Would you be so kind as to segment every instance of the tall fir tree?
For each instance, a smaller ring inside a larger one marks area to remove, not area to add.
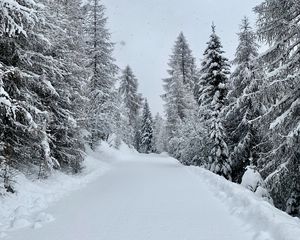
[[[257,100],[257,93],[259,90],[258,86],[261,84],[261,76],[258,66],[257,68],[258,46],[256,40],[256,36],[250,25],[248,18],[246,16],[242,21],[238,35],[239,39],[239,43],[235,55],[233,62],[235,65],[235,69],[230,78],[231,87],[228,96],[230,103],[226,110],[226,126],[228,133],[230,154],[230,158],[232,165],[232,173],[233,181],[237,182],[241,182],[242,178],[247,166],[250,164],[250,157],[253,161],[256,166],[258,157],[258,151],[257,146],[259,143],[260,138],[256,127],[252,120],[258,117],[262,114],[261,111],[260,101]]]
[[[190,90],[194,91],[195,83],[197,75],[197,70],[196,66],[195,59],[192,54],[192,52],[186,39],[183,33],[181,32],[177,38],[175,42],[175,46],[174,46],[172,55],[171,55],[169,64],[170,68],[168,72],[171,77],[174,72],[174,66],[176,66],[179,75],[184,85],[188,87]]]
[[[143,112],[141,122],[141,138],[140,151],[143,153],[150,153],[154,151],[153,136],[153,121],[151,112],[148,104],[147,99],[145,99],[143,108]]]
[[[116,136],[116,139],[114,139],[114,145],[117,149],[123,142],[129,146],[133,146],[133,139],[132,141],[134,135],[133,130],[130,126],[128,115],[128,109],[125,107],[123,98],[120,93],[119,90],[116,95],[116,97],[117,101],[116,101],[118,108],[116,112],[114,122],[115,120],[115,127],[114,131],[113,131]]]
[[[258,16],[258,38],[271,46],[260,58],[260,62],[267,71],[264,81],[264,85],[261,92],[261,102],[263,102],[267,110],[264,115],[260,118],[261,130],[265,136],[261,145],[262,152],[258,164],[261,172],[266,181],[268,187],[274,200],[274,204],[281,209],[286,210],[290,213],[296,215],[300,215],[300,183],[300,162],[299,133],[300,121],[299,114],[300,104],[299,85],[298,81],[300,76],[299,62],[300,40],[300,27],[298,21],[300,14],[299,1],[265,0],[254,9]]]
[[[65,169],[69,169],[77,173],[80,170],[83,159],[83,142],[80,135],[79,126],[76,119],[82,105],[82,96],[81,85],[84,85],[84,81],[86,77],[86,72],[81,63],[77,60],[78,56],[80,59],[84,58],[83,44],[83,40],[78,38],[79,34],[83,30],[82,26],[81,11],[80,9],[81,1],[60,1],[54,2],[47,0],[42,0],[46,9],[49,14],[45,16],[49,24],[48,28],[45,28],[44,33],[51,43],[49,53],[52,58],[57,70],[49,69],[44,66],[44,72],[42,77],[52,85],[56,92],[56,97],[53,97],[52,101],[44,101],[44,105],[51,109],[51,113],[48,119],[48,125],[47,130],[50,140],[50,153],[59,163],[61,168]]]
[[[4,34],[0,40],[0,48],[4,50],[0,60],[11,70],[3,76],[3,88],[13,103],[11,114],[7,115],[1,119],[3,122],[1,131],[3,140],[5,143],[3,150],[5,158],[10,160],[5,162],[10,162],[13,168],[19,169],[28,168],[28,172],[35,171],[28,163],[29,162],[39,167],[39,176],[45,176],[44,172],[50,170],[54,167],[59,167],[59,162],[50,154],[50,138],[47,132],[49,115],[51,115],[51,109],[45,108],[44,99],[50,97],[49,99],[56,98],[58,94],[49,81],[44,76],[48,66],[54,72],[60,68],[55,63],[52,58],[47,56],[49,47],[49,41],[46,37],[42,37],[45,33],[44,29],[48,22],[43,20],[46,18],[46,12],[41,12],[40,8],[32,2],[25,6],[27,13],[34,12],[35,23],[21,20],[20,16],[29,16],[20,14],[17,23],[22,27],[22,31],[18,31],[13,34]],[[14,14],[14,11],[8,11],[9,14]],[[24,9],[22,4],[18,9]],[[41,66],[45,66],[44,70]],[[15,6],[13,3],[13,10]]]
[[[138,144],[140,140],[138,139],[139,137],[139,123],[140,111],[142,103],[142,99],[140,94],[138,92],[138,81],[129,65],[127,66],[126,67],[123,71],[122,75],[120,79],[120,84],[119,91],[123,100],[124,106],[126,110],[129,124],[128,128],[130,128],[131,132],[130,136],[128,136],[130,145],[133,145],[138,151],[139,147]]]
[[[165,110],[167,118],[166,121],[167,137],[169,141],[174,137],[179,126],[180,122],[182,122],[187,115],[187,113],[194,105],[194,90],[196,78],[196,70],[195,61],[183,33],[180,33],[176,41],[173,49],[173,53],[170,58],[169,63],[170,68],[168,71],[169,77],[163,80],[165,93],[162,97],[165,102]]]
[[[58,22],[57,34],[53,35],[55,45],[54,48],[59,58],[63,59],[66,67],[65,82],[69,85],[68,92],[72,105],[72,109],[76,116],[74,116],[80,125],[80,126],[84,126],[84,107],[87,102],[86,96],[84,94],[84,88],[88,82],[88,72],[85,63],[87,59],[85,48],[85,41],[83,32],[84,22],[82,4],[81,0],[66,0],[55,2],[51,1],[51,11],[54,17],[53,22]]]
[[[209,150],[208,160],[205,164],[208,169],[215,173],[225,177],[227,179],[231,180],[232,171],[230,162],[228,148],[226,142],[226,132],[223,126],[223,122],[222,111],[224,110],[227,93],[227,89],[229,69],[228,60],[223,55],[224,51],[222,50],[222,46],[220,40],[215,31],[215,25],[212,25],[212,33],[206,49],[204,53],[204,58],[202,63],[200,84],[201,82],[200,96],[198,100],[200,106],[200,110],[206,130],[206,141],[205,145]]]
[[[112,134],[113,124],[112,119],[116,110],[115,93],[115,76],[117,69],[112,56],[113,44],[110,39],[110,34],[106,26],[107,22],[107,18],[105,16],[105,7],[100,2],[100,0],[88,0],[84,7],[85,17],[86,50],[89,57],[87,66],[90,70],[90,80],[88,86],[87,95],[89,99],[86,115],[88,129],[91,134],[90,144],[93,149],[95,148],[100,140],[107,140],[110,134]]]
[[[27,42],[27,37],[33,29],[32,26],[37,20],[37,15],[34,13],[36,6],[33,2],[25,1],[21,3],[18,1],[0,1],[0,47],[1,51],[0,58],[0,127],[0,175],[1,179],[0,190],[3,195],[6,191],[13,192],[13,168],[20,169],[22,165],[24,166],[31,150],[31,160],[42,161],[45,159],[39,159],[41,156],[31,149],[29,145],[37,144],[37,148],[42,152],[41,140],[35,132],[39,132],[36,124],[33,120],[33,116],[30,110],[34,102],[34,92],[29,87],[25,85],[25,81],[23,80],[21,70],[18,69],[20,60],[20,52],[25,44],[23,42]],[[23,44],[22,48],[19,44],[21,40]]]
[[[32,1],[10,1],[5,3],[0,9],[4,13],[0,21],[1,28],[0,47],[3,51],[0,57],[1,65],[5,70],[1,77],[2,96],[6,103],[10,102],[10,104],[1,105],[1,169],[6,169],[4,175],[7,176],[7,169],[14,169],[44,177],[48,175],[53,168],[76,172],[80,170],[82,158],[82,145],[79,138],[77,125],[73,115],[72,108],[70,103],[73,96],[73,82],[67,81],[67,76],[71,75],[69,71],[70,61],[66,64],[59,55],[59,51],[55,47],[62,38],[55,38],[64,33],[61,22],[53,17],[54,13],[51,3],[45,0],[40,0],[37,5]],[[59,7],[55,12],[63,11]]]

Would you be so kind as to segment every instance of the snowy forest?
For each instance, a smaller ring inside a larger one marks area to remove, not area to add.
[[[256,22],[252,22],[246,17],[236,24],[240,26],[239,39],[234,59],[228,59],[223,49],[222,40],[218,34],[219,28],[213,23],[207,26],[212,31],[206,42],[200,44],[207,46],[202,56],[194,56],[183,29],[171,49],[167,72],[168,77],[162,80],[163,89],[164,113],[153,113],[149,102],[139,89],[139,82],[132,67],[120,68],[113,57],[114,45],[107,24],[106,10],[101,0],[88,0],[83,3],[79,0],[0,0],[0,194],[2,198],[15,193],[15,176],[21,173],[32,179],[46,179],[55,171],[78,175],[83,169],[87,148],[94,150],[104,142],[117,149],[123,143],[143,154],[161,153],[166,152],[185,166],[200,166],[232,182],[241,184],[271,204],[293,216],[300,216],[300,91],[297,86],[300,76],[300,0],[264,0],[252,10],[256,13]],[[196,59],[201,59],[201,65],[197,66]]]

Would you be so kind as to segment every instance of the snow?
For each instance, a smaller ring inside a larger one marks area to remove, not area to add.
[[[15,34],[17,34],[21,33],[26,36],[27,36],[26,31],[26,29],[24,29],[23,22],[27,22],[30,24],[34,24],[35,17],[33,13],[33,10],[25,6],[24,6],[26,4],[31,5],[35,5],[35,2],[32,0],[27,0],[23,2],[24,5],[20,5],[17,1],[9,0],[0,0],[0,11],[1,17],[5,20],[6,24],[1,24],[0,27],[0,36],[6,33],[11,37],[11,36],[15,36]]]
[[[2,82],[0,82],[1,86],[0,84],[0,104],[2,104],[6,106],[11,107],[11,105],[10,98],[8,94],[4,89],[2,86]]]
[[[79,176],[68,176],[58,173],[51,178],[45,181],[31,183],[28,179],[20,179],[25,181],[19,190],[18,194],[3,200],[0,215],[2,232],[0,237],[17,240],[32,239],[55,240],[120,240],[197,240],[201,239],[214,240],[298,240],[300,233],[300,220],[289,216],[270,205],[242,186],[228,182],[223,178],[201,168],[183,166],[176,160],[165,154],[140,154],[122,144],[119,150],[113,149],[103,143],[99,150],[94,153],[90,152],[87,158],[85,171]]]
[[[44,223],[54,221],[55,217],[43,211],[47,209],[47,208],[73,192],[82,188],[90,182],[94,180],[99,176],[105,173],[109,168],[107,163],[100,161],[97,152],[93,154],[90,150],[85,162],[85,167],[82,174],[78,176],[73,176],[64,174],[58,171],[53,173],[49,179],[45,180],[37,180],[33,181],[20,174],[16,178],[17,183],[16,188],[17,193],[13,195],[9,195],[4,198],[0,198],[0,202],[1,206],[0,211],[0,238],[7,236],[7,231],[11,232],[14,230],[26,227],[31,227],[35,229],[42,227]],[[95,154],[97,154],[97,159],[95,155]]]
[[[263,183],[263,180],[261,176],[258,171],[253,168],[249,166],[248,166],[245,173],[244,174],[242,178],[242,182],[241,185],[250,190],[253,192],[255,192],[259,186]]]
[[[273,240],[299,240],[300,232],[300,218],[294,218],[272,206],[272,205],[260,197],[249,191],[242,186],[228,181],[225,181],[223,177],[217,176],[207,170],[197,167],[189,167],[189,170],[196,174],[199,178],[199,181],[204,182],[211,190],[220,201],[224,202],[232,215],[237,217],[249,227],[249,231],[256,231],[256,236],[252,239]]]
[[[51,82],[49,80],[43,79],[44,84],[48,87],[48,91],[49,89],[53,95],[59,96],[59,95],[56,90],[53,86]]]
[[[291,107],[281,115],[274,120],[276,121],[273,121],[270,125],[270,129],[274,129],[276,126],[283,123],[287,117],[288,117],[294,112],[296,107],[299,105],[300,101],[298,98],[296,101],[292,103]]]

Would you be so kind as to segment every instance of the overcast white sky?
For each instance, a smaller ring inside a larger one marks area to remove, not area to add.
[[[106,14],[109,19],[109,27],[112,34],[112,40],[116,43],[115,56],[118,65],[123,69],[127,64],[131,66],[139,81],[139,91],[149,100],[153,115],[157,112],[163,112],[163,103],[160,97],[162,93],[162,79],[166,77],[168,59],[175,41],[180,31],[183,31],[189,43],[198,64],[198,66],[210,34],[212,20],[217,25],[217,32],[221,38],[226,55],[230,60],[233,57],[237,43],[237,38],[236,34],[239,29],[239,25],[243,16],[248,16],[255,25],[255,16],[252,11],[253,7],[262,2],[262,0],[155,0],[102,0],[107,9]]]

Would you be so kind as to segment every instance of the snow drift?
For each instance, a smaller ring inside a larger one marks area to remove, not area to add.
[[[68,175],[58,171],[54,172],[47,180],[39,180],[33,181],[27,178],[21,173],[16,176],[16,194],[11,194],[0,199],[1,208],[0,209],[0,238],[6,236],[5,232],[14,230],[25,227],[39,228],[44,223],[53,221],[54,217],[44,212],[42,212],[53,203],[56,202],[70,193],[83,187],[103,174],[109,169],[109,165],[104,161],[108,158],[110,158],[109,153],[105,150],[109,147],[104,143],[97,151],[93,152],[89,150],[84,164],[84,168],[82,173],[78,175]],[[99,154],[101,157],[99,160]]]
[[[214,174],[209,171],[199,167],[189,166],[187,169],[198,176],[200,180],[208,184],[217,197],[223,201],[226,205],[230,207],[232,214],[237,216],[243,220],[243,222],[260,232],[260,236],[256,237],[259,239],[290,240],[299,240],[300,236],[300,218],[294,218],[276,208],[269,203],[258,196],[254,193],[240,185],[230,182],[219,176]]]

